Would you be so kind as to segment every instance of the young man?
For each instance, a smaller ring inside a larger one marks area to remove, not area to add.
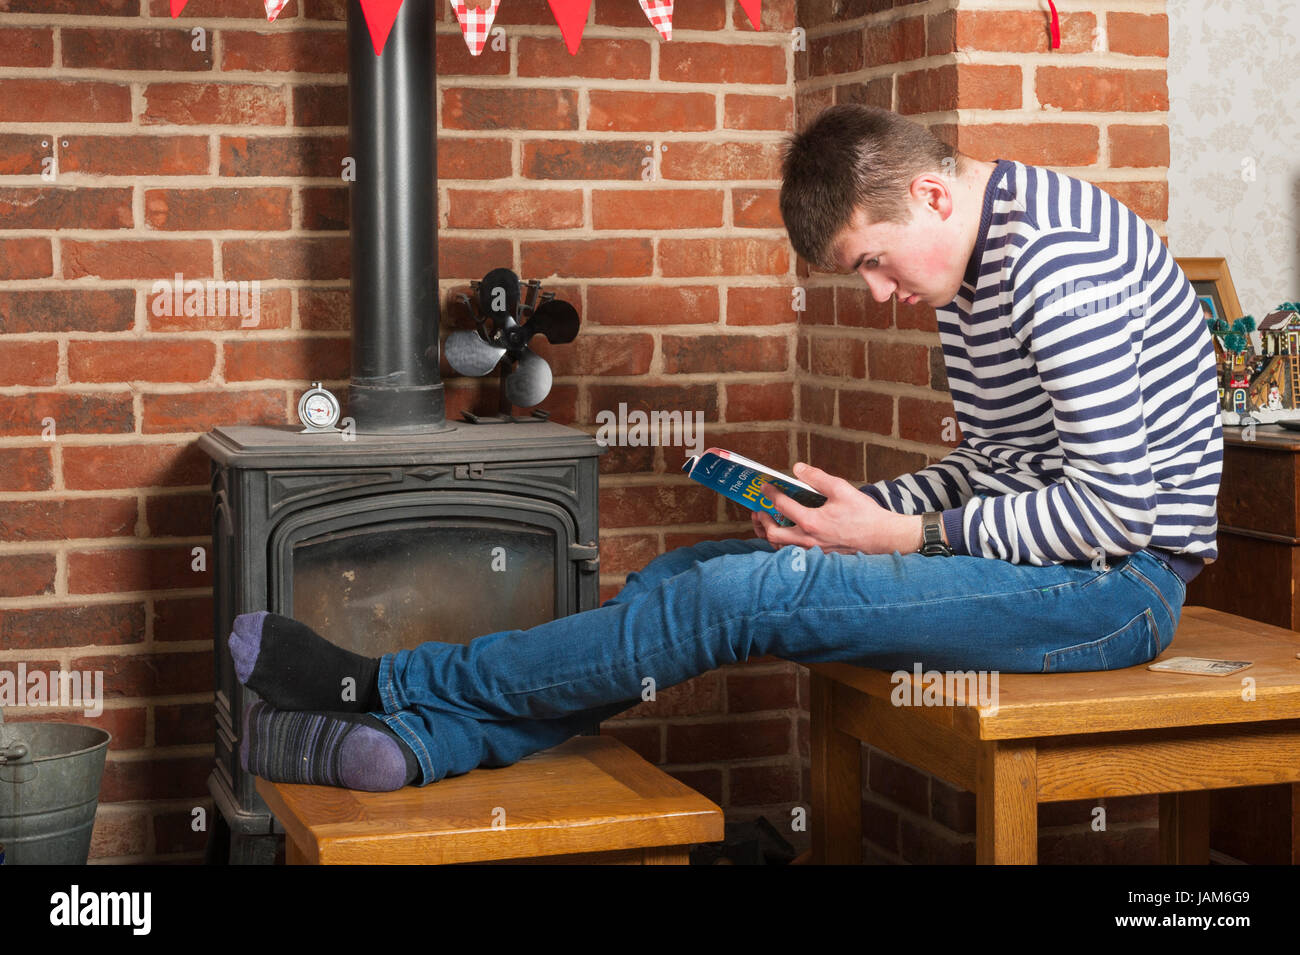
[[[793,248],[810,263],[862,275],[874,298],[935,307],[961,441],[944,459],[913,474],[861,487],[800,463],[795,474],[828,496],[822,508],[805,509],[772,490],[776,507],[797,522],[789,529],[756,515],[756,539],[705,543],[660,555],[602,607],[531,628],[482,636],[465,646],[433,642],[371,660],[342,651],[289,618],[261,613],[238,617],[229,643],[239,678],[264,699],[246,712],[242,754],[246,769],[272,779],[384,790],[516,761],[636,704],[648,677],[660,690],[726,663],[766,654],[803,662],[844,661],[871,667],[1049,672],[1113,669],[1143,664],[1170,646],[1189,580],[1214,557],[1222,442],[1212,344],[1192,288],[1154,232],[1128,209],[1089,183],[1011,161],[978,162],[955,152],[919,126],[886,111],[841,105],[827,110],[789,144],[780,201]],[[361,689],[354,704],[339,702],[348,679]]]

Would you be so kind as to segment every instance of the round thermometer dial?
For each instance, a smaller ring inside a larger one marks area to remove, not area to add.
[[[298,405],[299,418],[308,430],[330,430],[335,428],[341,413],[340,403],[334,395],[322,387],[320,382],[314,382],[311,389],[304,393]]]

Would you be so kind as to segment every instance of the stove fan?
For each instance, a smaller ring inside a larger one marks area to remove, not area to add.
[[[529,341],[537,333],[554,345],[573,342],[579,330],[580,318],[572,304],[555,299],[555,292],[540,292],[541,281],[528,281],[526,301],[520,303],[520,278],[507,267],[491,270],[480,282],[471,282],[475,298],[462,294],[455,297],[471,312],[478,330],[456,330],[447,335],[444,350],[448,363],[460,374],[477,377],[486,375],[500,365],[499,413],[509,420],[512,406],[533,407],[545,399],[551,389],[552,373],[549,364],[527,346]]]

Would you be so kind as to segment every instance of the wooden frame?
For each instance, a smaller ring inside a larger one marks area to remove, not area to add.
[[[1187,276],[1197,294],[1198,299],[1210,298],[1218,318],[1223,318],[1229,323],[1244,316],[1225,258],[1194,258],[1176,258],[1177,263]]]

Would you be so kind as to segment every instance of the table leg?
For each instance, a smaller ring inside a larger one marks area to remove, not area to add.
[[[810,685],[811,803],[811,838],[813,864],[862,864],[861,791],[861,741],[835,728],[832,696],[835,688],[834,682],[812,671]]]
[[[1209,861],[1209,844],[1210,792],[1204,791],[1161,793],[1159,797],[1159,822],[1160,862],[1169,865],[1207,865]]]
[[[1022,741],[991,741],[980,744],[976,767],[977,864],[1037,864],[1037,781],[1036,746]]]

